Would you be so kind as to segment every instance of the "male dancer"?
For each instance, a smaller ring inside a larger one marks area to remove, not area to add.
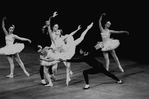
[[[89,74],[96,74],[101,72],[102,73],[103,73],[108,76],[117,81],[115,82],[119,84],[120,84],[124,83],[114,75],[107,71],[104,67],[102,63],[96,60],[94,54],[93,56],[93,52],[94,52],[100,48],[101,47],[97,44],[93,50],[89,52],[83,51],[81,48],[80,53],[81,54],[84,56],[82,58],[73,60],[74,59],[68,60],[65,61],[72,62],[85,62],[93,68],[88,69],[83,71],[83,74],[86,84],[83,89],[89,89],[90,88],[89,83],[88,73]]]

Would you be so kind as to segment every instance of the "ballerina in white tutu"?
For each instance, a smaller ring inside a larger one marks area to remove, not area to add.
[[[37,46],[40,48],[38,51],[40,54],[41,52],[40,57],[40,65],[43,66],[43,71],[41,72],[44,72],[40,74],[42,79],[42,83],[44,81],[43,85],[44,84],[46,84],[45,86],[49,86],[52,87],[53,85],[52,81],[53,75],[54,70],[56,65],[54,64],[58,64],[56,63],[60,62],[58,57],[56,57],[55,52],[51,47],[46,47],[42,48],[41,46]],[[46,82],[44,78],[44,73],[47,80],[48,80],[48,84],[47,85]]]
[[[63,59],[63,60],[70,59],[74,56],[76,48],[76,46],[82,42],[85,36],[88,31],[93,25],[93,23],[90,24],[87,28],[81,35],[77,40],[74,40],[73,36],[77,31],[81,29],[80,24],[77,29],[71,33],[67,35],[62,36],[61,34],[61,30],[58,29],[58,25],[56,24],[55,26],[54,24],[53,31],[51,30],[50,23],[51,18],[50,16],[49,21],[46,22],[48,26],[49,35],[51,39],[52,43],[51,47],[52,47],[56,50],[57,54],[57,56]],[[64,62],[65,65],[67,69],[66,70],[66,83],[68,87],[69,81],[71,81],[70,76],[71,73],[72,75],[72,72],[70,68],[71,68],[70,66],[70,62]],[[55,17],[57,14],[55,11],[53,15]]]
[[[5,22],[3,21],[7,18],[5,16],[2,21],[2,28],[5,34],[6,45],[4,47],[0,48],[0,54],[2,55],[6,55],[8,60],[10,64],[10,74],[7,76],[5,77],[13,78],[14,74],[14,65],[13,58],[15,58],[15,59],[23,70],[26,75],[29,76],[31,75],[26,71],[26,70],[23,63],[20,58],[19,54],[24,48],[24,44],[22,43],[14,43],[15,38],[16,39],[24,41],[29,41],[31,44],[31,40],[24,38],[18,36],[14,34],[13,33],[15,26],[13,25],[10,27],[8,31],[7,31],[5,27]]]
[[[57,12],[54,12],[52,16],[50,17],[48,21],[46,21],[46,25],[44,25],[42,29],[44,33],[44,29],[47,28],[48,28],[48,30],[47,34],[50,35],[55,34],[53,33],[49,33],[49,32],[54,32],[54,30],[56,30],[60,32],[63,30],[58,29],[58,25],[56,24],[54,25],[53,30],[53,31],[51,29],[51,25],[50,27],[51,23],[50,25],[51,19],[51,18],[55,18],[53,17],[57,16]],[[53,66],[53,71],[55,76],[57,74],[57,70],[58,64],[55,64],[55,66]],[[51,39],[51,46],[49,47],[56,49],[56,47],[53,41],[52,40],[54,39]],[[55,35],[54,35],[50,37],[55,37]],[[55,79],[56,79],[54,75],[53,77]],[[57,46],[58,46],[58,45],[57,44]],[[59,48],[60,48],[60,47],[59,46]]]
[[[101,46],[102,49],[100,50],[103,51],[103,54],[106,61],[106,69],[109,70],[109,64],[110,64],[108,52],[110,52],[118,65],[119,68],[123,73],[124,71],[122,67],[116,54],[115,50],[120,44],[119,40],[110,38],[111,33],[129,33],[126,31],[119,31],[109,30],[110,25],[111,25],[110,21],[109,21],[105,24],[105,28],[103,28],[101,22],[103,14],[104,15],[106,14],[104,13],[103,13],[100,18],[99,21],[99,27],[101,32],[102,42],[99,42],[98,45]]]

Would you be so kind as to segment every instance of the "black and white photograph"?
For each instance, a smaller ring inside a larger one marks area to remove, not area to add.
[[[132,2],[124,0],[106,1],[101,0],[99,1],[56,1],[52,0],[26,1],[12,0],[10,1],[0,1],[0,17],[1,21],[0,36],[0,99],[148,99],[149,95],[149,69],[149,50],[148,21],[149,14],[148,16],[147,2],[141,1],[136,1]]]

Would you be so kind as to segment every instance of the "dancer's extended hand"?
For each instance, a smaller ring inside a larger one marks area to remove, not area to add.
[[[37,45],[38,48],[42,49],[42,46],[41,45]]]
[[[124,32],[127,33],[129,36],[129,32],[127,31]]]
[[[3,17],[3,21],[4,20],[8,19],[5,17],[7,16]]]
[[[54,17],[58,15],[58,13],[56,11],[54,12],[52,17]]]
[[[32,42],[29,38],[28,41],[30,44]]]
[[[103,13],[101,14],[105,16],[106,14],[107,13]]]
[[[37,47],[40,49],[36,52],[41,52],[42,50],[42,46],[41,45],[37,45]]]
[[[81,25],[79,25],[77,30],[81,29]]]
[[[89,53],[90,52],[84,52],[84,56],[87,56]]]
[[[95,49],[97,50],[101,48],[103,48],[103,43],[101,42],[97,42],[96,46],[95,44]]]
[[[87,28],[91,28],[93,25],[93,21],[90,25],[89,24]]]

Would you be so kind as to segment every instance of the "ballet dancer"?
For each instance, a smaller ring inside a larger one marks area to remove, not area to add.
[[[42,81],[45,81],[41,83],[46,84],[46,85],[44,86],[48,86],[52,87],[53,85],[52,81],[53,69],[55,68],[52,68],[56,65],[54,64],[57,64],[59,61],[60,63],[59,58],[57,58],[53,49],[49,47],[46,47],[42,49],[41,45],[40,47],[39,45],[40,49],[37,51],[41,53],[40,56],[40,63],[43,68],[42,73],[44,71],[44,73],[47,80],[48,80],[48,84],[47,85],[46,83],[43,76],[45,76],[43,74],[41,74]]]
[[[101,32],[102,42],[98,42],[99,45],[102,46],[101,52],[102,50],[103,54],[103,55],[106,61],[106,69],[109,70],[109,66],[110,64],[108,52],[110,52],[114,59],[118,65],[118,66],[122,73],[123,72],[125,71],[123,69],[116,54],[115,50],[119,45],[120,44],[119,40],[110,38],[111,33],[129,33],[126,31],[120,31],[110,30],[109,28],[111,24],[110,21],[107,21],[106,25],[105,23],[105,28],[103,28],[101,22],[103,15],[106,15],[106,13],[104,13],[100,16],[99,23],[99,27]]]
[[[50,35],[49,31],[50,32],[52,32],[51,28],[50,24],[51,26],[50,21],[51,23],[51,18],[55,18],[53,17],[57,16],[57,12],[54,12],[52,16],[50,17],[48,21],[46,21],[46,25],[43,26],[42,30],[44,33],[45,28],[49,28],[48,29],[47,35],[48,33]],[[54,71],[53,71],[56,76],[57,72],[57,68],[58,64],[54,64],[56,65],[52,67],[54,67]],[[50,47],[54,48],[55,47],[51,38],[51,46]],[[57,28],[58,27],[57,23],[53,28]],[[55,78],[54,77],[53,75],[53,78],[54,79],[57,79]],[[51,37],[53,37],[52,35]],[[51,33],[51,34],[52,34],[53,33]]]
[[[44,86],[46,83],[45,79],[44,78],[44,66],[43,65],[40,65],[40,70],[39,70],[41,81],[41,82]],[[38,57],[45,57],[47,55],[47,51],[44,49],[43,49],[41,45],[38,45],[39,50],[37,52],[41,55]],[[40,59],[40,64],[41,64],[41,60]]]
[[[76,46],[82,42],[84,38],[84,37],[89,29],[93,26],[93,23],[91,23],[87,28],[81,35],[80,38],[79,38],[75,40],[74,39],[72,35],[70,35],[74,33],[74,32],[69,35],[66,35],[67,39],[66,37],[65,41],[63,40],[60,42],[65,42],[66,44],[60,48],[64,49],[63,50],[62,52],[57,51],[58,53],[57,54],[61,59],[65,60],[66,59],[70,59],[74,56],[76,48]],[[71,66],[70,62],[64,62],[65,66],[67,67],[66,70],[66,83],[68,87],[70,80],[71,82],[70,76],[71,70],[70,72],[71,69],[70,64]]]
[[[13,59],[15,59],[23,70],[26,75],[29,76],[30,76],[30,75],[25,68],[24,64],[23,63],[20,58],[19,54],[24,48],[24,44],[22,43],[14,43],[15,39],[21,40],[24,41],[29,41],[27,42],[31,43],[31,39],[30,41],[29,39],[20,37],[14,34],[13,33],[13,32],[15,28],[15,26],[13,25],[10,27],[8,31],[7,31],[5,27],[5,22],[3,21],[7,18],[5,16],[2,20],[2,28],[5,34],[6,45],[4,47],[0,48],[0,54],[5,55],[6,55],[10,65],[10,74],[5,77],[13,78],[14,76],[14,64]]]
[[[58,53],[57,53],[59,57],[61,57],[63,59],[70,59],[74,56],[75,52],[76,46],[82,42],[85,36],[88,31],[93,25],[93,23],[90,24],[85,31],[81,34],[80,38],[79,38],[76,40],[74,40],[73,36],[77,31],[81,29],[80,25],[79,24],[78,29],[67,35],[63,36],[61,34],[61,30],[58,29],[58,25],[56,24],[55,26],[54,24],[53,31],[51,30],[50,23],[50,19],[49,17],[49,22],[47,22],[48,24],[49,35],[51,39],[53,45],[50,45],[56,50],[57,50]],[[72,72],[70,68],[70,62],[64,62],[64,63],[66,67],[66,82],[67,86],[69,85],[69,81],[71,81],[70,76],[71,73],[72,75]],[[54,13],[53,16],[58,15]]]
[[[44,64],[48,62],[42,61],[40,58],[40,67],[39,74],[40,72],[41,83],[44,85],[46,85],[46,82],[44,78]],[[51,48],[47,46],[43,48],[42,47],[41,45],[38,45],[39,50],[37,52],[41,55],[38,57],[42,58],[46,58],[48,53],[48,49]],[[52,66],[50,66],[49,68],[49,72],[51,75],[51,79],[54,81],[56,81],[55,77],[53,73],[54,72],[50,70],[54,70],[52,69],[56,67]],[[53,65],[57,66],[54,64],[53,64]],[[51,69],[51,67],[52,67],[52,68]]]
[[[94,55],[96,50],[97,50],[101,47],[97,46],[94,46],[96,47],[92,50],[90,51],[84,51],[81,49],[80,48],[80,53],[82,56],[83,57],[79,59],[75,59],[65,60],[68,62],[84,62],[88,64],[88,65],[92,67],[92,68],[84,70],[83,72],[84,80],[85,78],[85,83],[86,83],[83,89],[86,90],[84,89],[88,89],[90,88],[88,74],[92,74],[103,73],[109,77],[110,77],[115,80],[116,80],[116,83],[120,84],[124,83],[114,75],[107,71],[104,67],[102,63],[97,60],[96,59]]]

